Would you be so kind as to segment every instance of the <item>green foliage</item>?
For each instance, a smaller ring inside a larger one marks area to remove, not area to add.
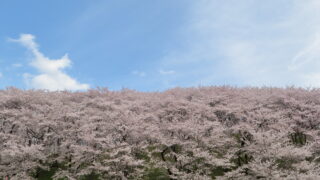
[[[195,173],[199,168],[199,164],[198,164],[194,161],[188,163],[183,165],[181,169],[183,171],[189,173]]]
[[[103,161],[107,159],[112,159],[112,158],[107,152],[103,152],[105,153],[102,153],[98,155],[98,159],[99,161]]]
[[[31,173],[31,176],[38,180],[52,180],[52,178],[57,170],[58,169],[48,169],[50,170],[43,169],[39,167],[34,171],[36,172]]]
[[[77,169],[82,170],[80,169],[84,169],[90,166],[92,164],[89,162],[81,162]]]
[[[185,164],[180,168],[177,169],[181,169],[180,170],[188,173],[192,173],[194,174],[198,171],[199,173],[206,174],[208,172],[213,170],[214,168],[214,166],[212,164],[206,163],[206,159],[202,157],[194,157],[191,161]]]
[[[275,163],[276,163],[278,169],[291,170],[295,170],[295,169],[292,165],[299,162],[299,161],[295,159],[292,157],[281,157],[280,159],[276,159]]]
[[[177,158],[175,154],[173,154],[171,149],[169,148],[165,148],[161,153],[161,157],[163,161],[176,162],[177,160]]]
[[[59,169],[66,169],[66,167],[64,163],[58,163],[57,161],[53,161],[55,162],[46,165],[49,165],[49,169],[45,169],[38,167],[32,172],[31,172],[30,176],[33,177],[38,180],[52,180],[52,178]]]
[[[80,180],[100,180],[100,175],[95,173],[93,170],[91,173],[86,175],[80,176]]]
[[[183,148],[182,146],[178,144],[173,144],[175,145],[171,145],[170,148],[173,152],[177,153],[181,153]]]
[[[144,161],[149,162],[150,160],[150,156],[149,158],[148,152],[142,151],[144,150],[137,150],[139,149],[133,151],[133,153],[134,157],[140,160],[146,160]]]
[[[304,132],[299,131],[295,131],[295,132],[290,134],[290,140],[294,145],[298,146],[302,146],[306,144],[307,142],[307,138],[306,134],[302,133]]]
[[[114,157],[114,158],[118,158],[123,156],[124,155],[128,153],[125,151],[119,151]]]
[[[190,157],[193,157],[194,155],[193,151],[186,151],[186,155]]]
[[[320,164],[320,157],[318,157],[314,159],[314,162]]]
[[[238,151],[237,151],[233,158],[232,157],[231,162],[232,162],[237,166],[235,167],[239,167],[245,164],[247,164],[251,161],[253,160],[253,156],[249,154],[250,153],[244,150],[240,150]]]
[[[147,147],[147,150],[151,152],[152,151],[156,150],[157,148],[157,146],[153,145],[151,145]]]
[[[222,146],[218,147],[215,147],[211,148],[213,147],[208,148],[209,153],[213,156],[217,158],[223,159],[228,152],[229,148],[230,149],[232,148],[228,146]]]
[[[221,166],[215,166],[217,167],[213,167],[211,171],[210,176],[212,179],[216,179],[217,176],[222,176],[227,172],[231,171],[233,169]]]
[[[241,130],[238,132],[231,135],[237,140],[237,141],[241,147],[243,147],[249,143],[253,141],[253,135],[247,131],[241,131]]]
[[[172,145],[168,147],[166,147],[162,150],[161,155],[163,161],[176,162],[177,162],[177,158],[176,154],[182,153],[183,148],[182,146],[178,144],[173,144],[175,145]]]
[[[143,166],[137,167],[138,166],[133,166],[125,165],[122,171],[125,177],[129,179],[135,179],[134,174],[135,171],[139,168],[143,169],[144,168]]]
[[[227,113],[226,111],[218,110],[214,112],[214,113],[220,122],[228,127],[230,127],[234,125],[239,123],[240,121],[240,119],[233,113]]]
[[[145,173],[142,178],[144,179],[142,180],[170,180],[170,176],[169,175],[168,170],[167,170],[164,168],[150,168],[152,169],[147,169],[145,172]]]
[[[152,152],[151,155],[155,160],[160,160],[158,159],[162,160],[161,152]]]

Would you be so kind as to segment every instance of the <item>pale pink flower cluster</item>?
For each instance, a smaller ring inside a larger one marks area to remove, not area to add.
[[[9,88],[0,92],[0,178],[21,179],[36,179],[47,171],[54,171],[52,178],[78,179],[94,173],[101,179],[214,179],[320,179],[320,89],[284,88],[239,88],[224,86],[221,87],[177,88],[166,91],[145,93],[126,89],[120,91],[111,91],[101,88],[80,92],[72,92],[64,91],[50,92],[38,90],[21,90],[14,88]]]

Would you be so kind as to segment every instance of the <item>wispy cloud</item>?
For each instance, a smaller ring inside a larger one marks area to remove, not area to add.
[[[146,73],[142,71],[140,71],[134,70],[136,71],[132,71],[132,74],[142,77],[145,77],[146,75]]]
[[[31,51],[35,58],[31,61],[30,65],[38,70],[40,74],[36,75],[24,74],[25,79],[27,84],[32,88],[41,89],[45,89],[53,91],[56,90],[84,90],[89,88],[89,84],[82,84],[78,82],[73,78],[68,75],[64,72],[62,70],[66,68],[71,66],[71,61],[66,53],[62,58],[55,60],[51,59],[43,55],[39,50],[39,46],[35,41],[35,37],[30,34],[21,34],[19,39],[11,39],[11,41],[20,43]]]
[[[23,65],[19,63],[16,63],[12,64],[12,67],[19,68],[17,67],[22,67]]]
[[[226,83],[224,84],[250,85],[261,86],[261,85],[282,86],[291,85],[302,86],[306,86],[306,81],[310,85],[320,86],[318,82],[320,71],[320,27],[318,20],[320,17],[320,1],[316,0],[295,0],[291,1],[285,0],[258,1],[246,0],[242,1],[232,0],[228,1],[210,0],[193,1],[193,8],[190,12],[190,20],[180,33],[182,35],[181,40],[184,44],[183,48],[172,49],[162,60],[163,67],[174,67],[175,69],[184,68],[184,77],[198,75],[194,82],[189,82],[190,86],[197,83],[210,84]]]
[[[296,53],[296,55],[292,58],[291,63],[288,67],[289,70],[293,71],[298,69],[302,67],[311,63],[313,64],[318,62],[316,61],[319,61],[320,55],[320,34],[315,34],[315,37],[306,44],[306,46]]]
[[[170,70],[166,70],[168,71],[163,70],[159,70],[159,73],[163,75],[168,75],[176,73],[174,72],[176,71]]]

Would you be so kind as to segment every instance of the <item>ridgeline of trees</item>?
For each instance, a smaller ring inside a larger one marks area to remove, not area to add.
[[[26,91],[12,88],[0,91],[0,179],[34,179],[45,180],[56,179],[60,180],[137,179],[145,180],[198,179],[320,179],[320,89],[305,89],[289,87],[285,89],[277,88],[236,88],[224,86],[222,87],[177,88],[162,92],[144,93],[131,90],[111,91],[104,89],[97,89],[84,92],[49,92],[37,90]]]

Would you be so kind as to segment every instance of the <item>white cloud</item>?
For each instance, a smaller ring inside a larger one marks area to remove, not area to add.
[[[302,75],[302,77],[304,84],[302,84],[306,87],[320,87],[320,73],[308,73],[304,75]]]
[[[296,54],[291,61],[291,63],[288,67],[289,70],[293,71],[298,69],[302,67],[311,63],[313,64],[318,62],[320,57],[320,34],[316,34],[314,38],[307,43],[306,47],[304,47],[299,51]]]
[[[24,66],[23,65],[19,63],[15,63],[11,65],[16,68]]]
[[[315,82],[319,81],[320,65],[320,25],[318,21],[320,18],[320,1],[316,0],[279,0],[261,1],[245,0],[241,1],[235,0],[226,1],[212,0],[199,0],[193,2],[190,14],[189,21],[180,34],[182,34],[181,42],[183,42],[184,46],[172,50],[167,55],[163,57],[161,66],[166,67],[183,68],[185,77],[189,76],[198,75],[194,82],[187,82],[193,86],[200,82],[204,84],[216,84],[221,83],[243,85],[252,85],[259,86],[263,85],[280,86],[292,85],[301,86],[306,86],[306,82],[312,83],[316,86],[320,86],[320,84]]]
[[[40,74],[36,75],[24,74],[25,82],[32,88],[41,89],[45,89],[53,91],[58,90],[84,90],[89,88],[89,84],[82,84],[78,82],[74,79],[69,76],[64,72],[62,70],[67,67],[71,67],[71,60],[69,59],[67,54],[60,59],[53,60],[46,57],[39,51],[38,44],[34,41],[35,37],[30,34],[21,34],[19,39],[12,39],[11,41],[20,43],[31,51],[35,58],[29,64],[38,70]]]
[[[132,74],[142,77],[145,77],[146,75],[146,73],[144,72],[135,70],[135,71],[132,72]]]
[[[163,70],[159,70],[159,73],[163,75],[168,75],[176,73],[174,72],[176,71],[170,70],[167,71]]]

